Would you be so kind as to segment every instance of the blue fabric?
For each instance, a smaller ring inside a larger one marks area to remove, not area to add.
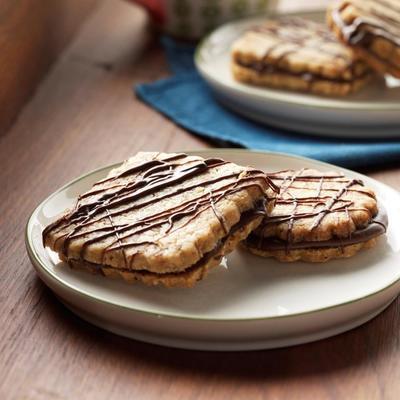
[[[193,60],[193,47],[186,44],[181,44],[164,37],[162,41],[173,76],[152,83],[140,84],[135,87],[136,93],[142,100],[171,119],[179,125],[191,132],[215,141],[220,145],[229,146],[235,145],[248,148],[284,152],[305,156],[347,167],[357,168],[392,163],[400,163],[400,140],[391,139],[379,140],[372,140],[323,138],[285,131],[274,127],[262,125],[246,119],[226,109],[215,101],[210,90],[196,71]]]

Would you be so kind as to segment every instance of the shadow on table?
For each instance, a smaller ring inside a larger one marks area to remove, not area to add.
[[[311,376],[316,377],[353,367],[366,362],[375,364],[379,358],[392,350],[396,345],[398,330],[398,322],[397,301],[376,318],[364,325],[349,332],[331,338],[308,344],[287,348],[272,350],[244,352],[208,352],[181,350],[147,344],[117,336],[93,326],[78,318],[64,307],[60,302],[56,301],[54,295],[37,280],[37,285],[43,286],[43,295],[49,320],[54,319],[58,328],[69,330],[82,348],[86,346],[95,349],[94,353],[103,352],[102,356],[111,363],[115,361],[129,371],[138,368],[150,369],[153,373],[161,372],[176,373],[183,377],[193,376],[197,378],[225,380],[252,382],[264,381],[270,379],[281,380]]]

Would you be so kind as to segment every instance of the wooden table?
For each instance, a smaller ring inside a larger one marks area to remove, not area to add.
[[[213,353],[177,350],[145,344],[113,335],[88,324],[67,311],[37,277],[26,255],[23,236],[25,223],[31,211],[45,197],[64,183],[90,169],[125,158],[141,150],[165,150],[203,148],[210,145],[187,133],[133,97],[131,90],[132,83],[154,80],[168,74],[163,52],[148,33],[146,14],[123,2],[107,0],[101,3],[75,40],[55,65],[11,129],[0,138],[1,181],[0,200],[1,243],[0,294],[1,309],[0,374],[0,398],[17,400],[82,399],[312,399],[398,399],[400,395],[400,324],[398,300],[374,320],[355,330],[320,342],[286,349],[243,353]],[[368,171],[369,175],[400,189],[400,170],[398,165],[385,170]]]

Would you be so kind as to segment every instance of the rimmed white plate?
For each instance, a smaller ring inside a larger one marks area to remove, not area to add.
[[[38,274],[45,284],[49,286],[65,305],[83,318],[107,330],[138,340],[175,347],[206,350],[249,350],[273,348],[303,343],[331,336],[355,327],[374,317],[392,302],[400,290],[400,233],[393,221],[400,221],[400,194],[384,184],[354,172],[340,169],[351,177],[361,178],[378,193],[379,199],[387,209],[391,223],[386,235],[374,249],[362,252],[350,259],[333,261],[326,264],[295,263],[285,264],[269,259],[258,258],[241,250],[235,251],[227,257],[227,267],[221,266],[212,271],[208,277],[191,289],[173,289],[146,287],[140,284],[129,284],[70,269],[62,263],[54,252],[43,248],[41,234],[44,227],[55,219],[58,214],[72,205],[77,195],[89,189],[94,182],[105,176],[112,166],[108,166],[84,175],[58,190],[37,207],[28,221],[26,232],[26,244],[29,255]],[[249,165],[269,171],[291,168],[298,169],[304,167],[316,168],[323,171],[340,168],[313,160],[284,154],[238,150],[213,150],[190,152],[206,157],[221,157],[243,165]]]
[[[196,67],[202,76],[212,89],[218,99],[230,109],[251,119],[264,123],[305,133],[332,136],[369,138],[400,137],[400,81],[390,77],[372,82],[356,94],[343,98],[334,98],[259,87],[239,83],[233,79],[230,66],[230,48],[233,41],[249,28],[262,22],[266,17],[247,19],[229,23],[217,29],[204,39],[197,48],[195,56]],[[326,15],[320,12],[306,13],[302,12],[290,15],[302,16],[317,21],[323,21]]]

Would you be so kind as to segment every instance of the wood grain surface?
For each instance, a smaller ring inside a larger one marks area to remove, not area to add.
[[[285,349],[244,353],[219,353],[188,351],[164,348],[121,338],[94,327],[76,317],[61,305],[56,298],[38,279],[27,257],[24,245],[24,227],[30,213],[38,203],[64,183],[90,169],[123,159],[140,150],[173,151],[179,149],[203,148],[211,145],[181,129],[133,97],[131,89],[133,83],[153,80],[168,74],[163,53],[149,33],[145,13],[125,2],[106,0],[100,4],[74,41],[44,80],[32,100],[25,108],[12,128],[0,138],[0,222],[1,226],[0,267],[0,399],[24,400],[103,399],[252,399],[398,399],[400,391],[400,321],[398,300],[374,320],[350,332],[319,342]],[[367,171],[369,175],[400,189],[400,165],[377,171]]]
[[[31,95],[40,80],[56,57],[73,35],[81,23],[96,4],[95,0],[40,0],[1,0],[0,5],[0,51],[1,55],[0,70],[0,135],[7,129],[21,108]]]

